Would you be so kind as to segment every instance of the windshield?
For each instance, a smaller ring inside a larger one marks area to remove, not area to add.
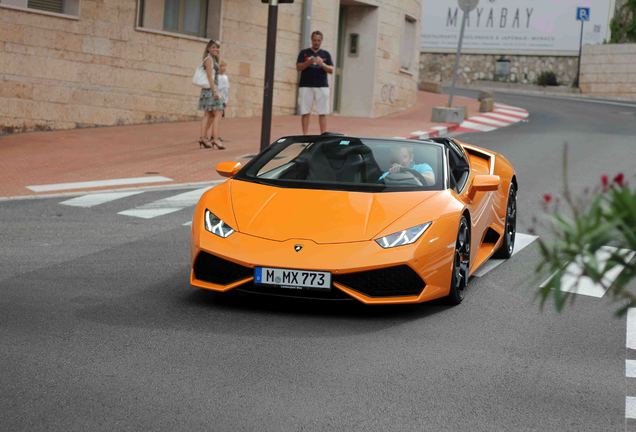
[[[252,160],[237,174],[236,179],[251,181],[284,187],[288,187],[377,192],[386,192],[416,190],[442,190],[444,183],[443,145],[431,142],[417,142],[404,140],[369,138],[356,138],[340,136],[300,136],[281,138]]]

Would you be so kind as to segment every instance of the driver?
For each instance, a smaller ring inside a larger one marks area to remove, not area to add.
[[[390,174],[394,174],[407,169],[415,170],[422,175],[429,185],[435,184],[435,176],[432,167],[426,163],[414,164],[414,152],[412,146],[401,146],[396,155],[395,161],[389,170],[382,175],[378,180],[382,180]]]

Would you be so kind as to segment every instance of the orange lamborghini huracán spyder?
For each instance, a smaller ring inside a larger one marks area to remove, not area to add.
[[[355,299],[366,304],[415,303],[445,297],[454,305],[463,300],[469,276],[492,256],[507,258],[512,254],[515,239],[517,182],[512,165],[500,154],[449,138],[439,138],[426,141],[354,137],[332,134],[317,136],[292,136],[279,139],[244,166],[236,162],[221,162],[216,171],[230,179],[205,192],[195,208],[192,224],[192,267],[190,279],[193,286],[219,292],[237,290],[267,294],[328,299]]]

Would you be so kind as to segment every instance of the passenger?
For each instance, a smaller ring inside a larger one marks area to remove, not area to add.
[[[389,170],[384,173],[379,179],[381,181],[390,174],[398,173],[404,169],[410,169],[420,173],[427,183],[427,185],[433,185],[435,182],[435,175],[431,166],[426,163],[414,164],[414,152],[412,147],[408,146],[403,146],[398,149],[395,161]]]

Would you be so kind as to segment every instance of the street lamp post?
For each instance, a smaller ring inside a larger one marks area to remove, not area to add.
[[[262,119],[260,149],[262,151],[269,146],[271,134],[272,104],[273,100],[274,75],[275,65],[276,39],[278,8],[278,0],[269,0],[268,16],[267,39],[266,57],[265,66],[265,77],[263,97]]]
[[[262,151],[269,146],[271,134],[272,104],[273,100],[275,62],[276,48],[277,19],[278,15],[278,4],[287,3],[293,3],[293,0],[261,0],[261,3],[269,3],[268,13],[267,40],[265,66],[265,76],[263,98],[260,150]]]

